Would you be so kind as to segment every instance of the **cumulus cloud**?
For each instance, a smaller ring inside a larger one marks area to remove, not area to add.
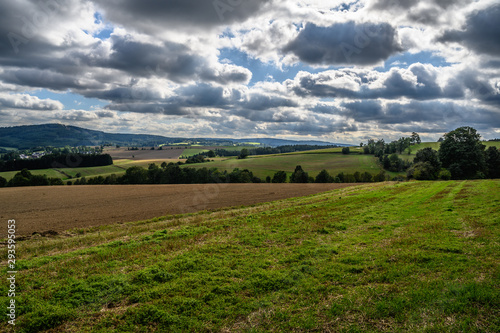
[[[189,30],[200,30],[244,21],[258,13],[269,0],[254,0],[250,1],[244,0],[218,0],[210,1],[188,0],[144,0],[140,2],[133,0],[94,0],[103,11],[108,19],[121,25],[134,28],[140,31],[154,34],[166,29]]]
[[[390,25],[386,23],[358,23],[352,21],[344,23],[337,23],[327,27],[322,27],[318,26],[313,23],[308,23],[303,30],[301,30],[296,39],[292,41],[284,48],[284,52],[290,52],[294,54],[302,61],[310,64],[319,65],[355,64],[362,65],[376,64],[394,54],[403,50],[398,40],[397,31]]]
[[[449,68],[435,67],[430,64],[415,63],[406,68],[393,67],[387,72],[363,69],[349,69],[329,70],[313,74],[302,70],[293,80],[288,80],[284,83],[288,89],[300,97],[341,98],[366,99],[398,99],[405,98],[417,100],[452,99],[458,99],[467,97],[480,99],[485,102],[497,102],[500,95],[500,80],[489,79],[488,74],[464,68]]]
[[[0,93],[0,109],[6,109],[6,108],[39,110],[60,110],[64,107],[61,102],[49,99],[39,99],[38,97],[25,94],[10,94]]]
[[[500,52],[500,25],[497,23],[500,22],[500,4],[495,4],[483,9],[474,11],[468,15],[465,25],[462,30],[449,30],[443,33],[437,40],[441,42],[457,42],[462,44],[468,48],[480,54],[487,54],[495,56],[499,56]]]

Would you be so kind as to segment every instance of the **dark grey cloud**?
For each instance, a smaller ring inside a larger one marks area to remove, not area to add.
[[[479,54],[486,54],[496,56],[500,56],[500,4],[496,4],[484,9],[476,11],[468,15],[465,25],[462,30],[449,30],[443,33],[437,40],[444,43],[451,42],[456,42],[460,43]]]
[[[445,9],[458,4],[465,3],[467,0],[375,0],[371,2],[371,7],[376,9],[385,10],[396,8],[404,9],[406,10],[420,5],[420,3],[424,3],[428,5],[433,5],[440,8]]]
[[[96,111],[95,114],[100,118],[116,118],[116,114],[110,111]]]
[[[173,97],[163,98],[157,94],[143,90],[136,90],[128,88],[119,88],[112,91],[94,92],[91,96],[95,98],[101,98],[113,101],[106,108],[111,110],[137,112],[140,113],[155,113],[169,115],[182,115],[189,116],[202,114],[206,114],[205,109],[229,111],[230,110],[237,111],[240,116],[245,117],[246,113],[251,114],[255,112],[265,113],[268,110],[283,107],[298,107],[297,103],[290,99],[277,96],[271,96],[261,93],[253,93],[248,96],[244,95],[240,90],[233,88],[225,88],[220,86],[204,83],[199,83],[191,85],[182,86],[174,91],[175,95]]]
[[[239,110],[231,112],[232,115],[236,115],[255,122],[281,123],[288,123],[303,122],[306,120],[296,111],[266,111],[266,112],[250,110]]]
[[[107,109],[116,111],[133,112],[138,113],[161,114],[166,115],[189,116],[194,114],[194,111],[187,110],[178,105],[170,103],[150,102],[136,102],[134,103],[113,103],[106,106]]]
[[[390,13],[395,17],[405,17],[408,21],[422,25],[431,25],[438,26],[443,23],[440,21],[444,14],[454,10],[458,10],[469,4],[471,0],[372,0],[368,6],[369,10],[374,11],[375,16],[379,12]]]
[[[416,101],[412,101],[408,103],[390,103],[385,107],[384,114],[378,121],[379,123],[388,124],[399,124],[416,122],[445,123],[462,118],[463,116],[454,103],[446,103],[438,101],[428,101],[422,102]]]
[[[283,51],[286,53],[293,53],[302,61],[310,64],[319,65],[357,64],[362,65],[374,64],[384,60],[390,56],[403,50],[398,40],[397,32],[390,24],[384,23],[357,23],[352,22],[339,23],[326,27],[322,27],[318,26],[313,23],[308,23],[298,36],[285,47]]]
[[[225,108],[232,103],[231,97],[224,96],[224,88],[203,83],[193,85],[183,86],[175,90],[175,96],[164,99],[157,96],[145,95],[128,90],[119,90],[114,94],[106,96],[114,101],[106,107],[111,110],[136,112],[139,113],[153,113],[169,115],[193,115],[203,113],[202,108],[206,107],[219,108]],[[111,99],[112,97],[116,97],[116,99]]]
[[[344,121],[333,122],[331,121],[325,121],[322,119],[317,119],[313,118],[308,121],[291,123],[272,123],[267,126],[268,133],[275,135],[281,134],[303,135],[310,135],[315,136],[328,135],[333,133],[350,132],[355,132],[359,129],[357,125]]]
[[[183,82],[189,80],[198,79],[226,84],[231,83],[247,83],[251,77],[251,72],[244,68],[232,65],[222,65],[222,71],[215,68],[203,57],[194,53],[187,45],[171,42],[164,42],[158,45],[137,41],[129,36],[112,36],[110,40],[112,44],[112,51],[109,57],[96,57],[97,51],[101,46],[101,42],[96,43],[91,51],[85,53],[81,51],[71,54],[71,58],[77,58],[82,63],[90,67],[98,67],[116,69],[138,77],[161,77],[177,82]]]
[[[160,1],[156,0],[145,0],[141,1],[131,0],[93,0],[103,11],[107,19],[128,28],[135,28],[136,30],[148,33],[155,33],[160,32],[166,28],[171,29],[174,27],[178,30],[199,30],[238,22],[242,22],[257,14],[269,0],[164,0]]]
[[[259,111],[266,110],[271,108],[286,107],[295,107],[299,105],[296,102],[288,98],[279,97],[253,93],[249,96],[251,97],[240,104],[242,108],[253,110],[261,110]]]
[[[347,111],[341,114],[349,118],[355,119],[362,122],[377,120],[382,119],[383,115],[382,105],[378,101],[368,100],[366,101],[358,101],[352,102],[342,103],[342,105]]]
[[[419,126],[425,127],[426,125],[438,132],[444,127],[449,128],[459,124],[469,124],[470,126],[485,127],[489,126],[494,128],[500,126],[500,111],[479,106],[463,105],[459,103],[438,100],[434,101],[418,101],[414,100],[407,103],[399,102],[391,102],[384,104],[380,101],[360,100],[361,101],[343,103],[342,105],[347,111],[343,112],[342,115],[357,122],[371,122],[376,123],[382,126],[386,125],[392,128],[396,126],[420,124]]]
[[[63,91],[70,89],[92,89],[103,88],[104,84],[91,80],[83,80],[77,76],[58,73],[51,70],[42,70],[36,69],[24,68],[22,69],[10,69],[6,70],[0,74],[0,80],[7,83],[16,84],[21,86],[36,87],[41,87],[54,90]]]
[[[324,114],[328,114],[332,115],[335,114],[339,114],[340,112],[339,108],[338,108],[335,106],[322,103],[318,103],[312,108],[310,110],[315,113]]]

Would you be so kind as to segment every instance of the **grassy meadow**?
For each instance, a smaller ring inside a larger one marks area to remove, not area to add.
[[[357,154],[345,155],[333,153],[318,153],[305,152],[301,153],[292,153],[273,155],[251,156],[245,159],[229,158],[201,164],[195,164],[185,165],[188,167],[201,168],[203,167],[210,168],[214,167],[222,171],[223,170],[231,171],[235,168],[244,169],[248,169],[254,173],[254,175],[263,179],[267,176],[273,176],[276,172],[281,170],[285,171],[290,175],[294,170],[297,165],[301,165],[304,171],[308,172],[310,176],[316,176],[322,169],[326,169],[331,175],[336,175],[340,172],[348,173],[361,172],[368,172],[375,174],[382,170],[378,163],[376,158],[372,155],[363,155]]]
[[[245,207],[159,218],[152,220],[88,229],[81,229],[53,238],[39,237],[17,242],[17,332],[109,332],[500,332],[500,248],[500,181],[472,181],[377,183],[336,190],[320,194]],[[0,299],[4,310],[7,303],[7,283],[1,283]],[[5,332],[13,331],[3,320],[0,327]]]

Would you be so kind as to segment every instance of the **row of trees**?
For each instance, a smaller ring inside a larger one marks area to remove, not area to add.
[[[16,174],[12,179],[8,181],[4,178],[0,176],[0,187],[4,187],[7,186],[11,187],[28,186],[41,186],[60,185],[64,185],[63,181],[58,178],[49,178],[45,175],[34,175],[26,169],[24,169]]]
[[[221,157],[226,157],[237,156],[241,158],[244,158],[250,155],[266,155],[287,153],[294,152],[314,150],[319,149],[332,148],[339,147],[336,145],[328,145],[324,146],[314,145],[283,145],[285,146],[272,147],[268,147],[244,148],[240,151],[236,150],[216,149],[202,154],[210,158],[218,156]]]
[[[36,159],[30,159],[0,160],[0,172],[9,171],[17,171],[25,169],[34,170],[54,168],[65,168],[88,167],[112,165],[113,161],[109,154],[69,154],[57,153],[55,154],[49,154]]]
[[[461,127],[444,135],[443,140],[438,151],[428,147],[418,151],[414,159],[412,167],[407,171],[407,177],[421,180],[448,179],[463,179],[500,178],[500,151],[494,146],[487,147],[480,141],[480,136],[474,128],[470,127]]]
[[[401,154],[406,151],[411,154],[411,146],[416,144],[420,144],[421,140],[417,132],[413,132],[410,137],[402,137],[399,139],[386,144],[383,139],[376,141],[372,139],[368,140],[368,142],[365,146],[362,142],[360,145],[363,149],[364,154],[372,154],[378,157],[382,156],[396,153]]]
[[[125,175],[121,176],[111,175],[106,177],[100,176],[88,179],[88,181],[85,177],[78,180],[73,184],[77,185],[124,184],[196,184],[219,183],[259,183],[263,181],[259,178],[254,176],[252,172],[246,169],[242,170],[237,168],[231,172],[221,171],[215,168],[200,168],[198,169],[186,167],[182,168],[176,163],[162,163],[162,165],[150,164],[147,169],[138,166],[132,167],[127,169]]]
[[[345,174],[342,172],[338,174],[335,177],[330,175],[327,170],[323,169],[315,178],[306,173],[300,165],[297,165],[289,180],[290,183],[345,183],[368,182],[379,182],[389,180],[389,177],[382,171],[375,175],[367,172],[363,173],[357,172],[353,174]],[[284,171],[277,171],[272,178],[268,176],[265,182],[280,183],[287,183],[287,173]]]

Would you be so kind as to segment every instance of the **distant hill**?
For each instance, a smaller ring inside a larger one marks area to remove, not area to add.
[[[20,149],[25,149],[38,146],[52,146],[56,147],[73,146],[88,146],[105,144],[134,145],[145,145],[159,143],[166,143],[166,138],[162,136],[126,134],[115,134],[81,128],[73,126],[69,126],[57,124],[47,124],[43,125],[36,125],[9,127],[0,128],[0,147],[12,147]],[[172,144],[176,140],[172,138]],[[178,139],[181,143],[183,139]]]
[[[151,146],[161,144],[172,144],[186,142],[197,142],[203,145],[232,145],[233,143],[256,142],[270,146],[303,144],[316,145],[332,145],[332,143],[320,141],[298,141],[266,138],[244,139],[214,139],[206,138],[202,139],[196,138],[189,139],[142,134],[123,134],[109,133],[81,128],[80,127],[57,124],[45,124],[43,125],[31,125],[0,128],[0,147],[10,147],[20,149],[28,149],[33,147],[44,146],[64,147],[65,146],[93,146],[106,144],[128,146]]]
[[[322,141],[315,141],[311,140],[301,141],[289,140],[269,138],[251,138],[247,139],[232,139],[234,142],[243,143],[247,142],[252,143],[259,143],[265,145],[274,147],[278,146],[291,145],[314,145],[325,146],[329,145],[348,146],[353,146],[346,144],[334,143]]]

